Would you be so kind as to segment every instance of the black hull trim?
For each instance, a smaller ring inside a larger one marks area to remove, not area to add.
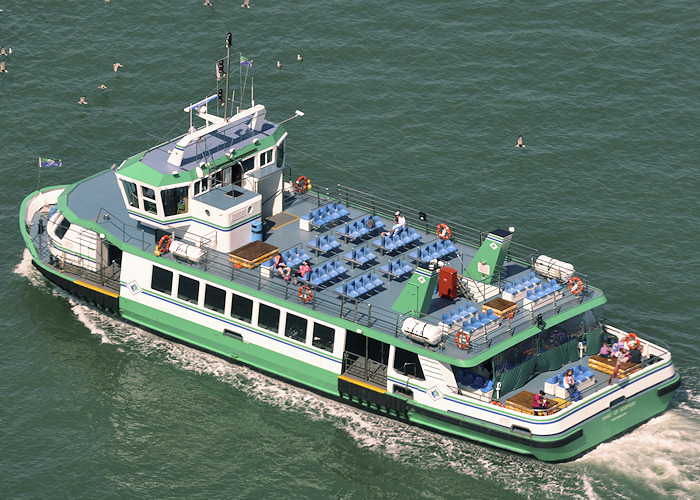
[[[50,281],[70,294],[104,309],[108,310],[114,314],[119,315],[119,298],[101,292],[76,283],[55,273],[36,263],[33,259],[32,264],[37,268],[42,275]]]
[[[681,377],[679,376],[677,380],[674,382],[665,387],[663,387],[657,390],[657,393],[659,397],[663,396],[667,394],[676,390],[681,384]]]

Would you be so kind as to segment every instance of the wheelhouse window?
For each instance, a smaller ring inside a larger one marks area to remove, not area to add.
[[[186,276],[181,275],[179,276],[178,293],[178,298],[195,304],[198,304],[199,286],[200,284],[198,280],[193,279]]]
[[[139,208],[139,204],[136,184],[129,181],[121,180],[123,188],[127,201],[130,206],[135,208]]]
[[[279,331],[279,327],[280,311],[273,307],[260,303],[259,309],[258,326],[264,328],[273,332],[278,333]]]
[[[63,238],[70,227],[71,225],[67,218],[63,217],[62,217],[61,221],[56,228],[55,233],[55,234],[59,239],[63,239]]]
[[[248,323],[252,323],[253,300],[233,293],[232,298],[230,316]]]
[[[225,290],[219,288],[211,285],[207,284],[205,288],[204,307],[218,312],[223,314],[225,309],[226,294]]]
[[[331,352],[333,351],[335,336],[335,329],[315,322],[313,327],[312,346]]]
[[[285,143],[284,141],[278,145],[277,150],[277,168],[282,168],[284,165],[285,147]]]
[[[144,203],[144,210],[145,210],[151,213],[157,214],[157,206],[155,200],[155,193],[153,189],[145,186],[141,186],[142,195]]]
[[[187,212],[188,208],[188,186],[184,186],[175,188],[163,190],[161,194],[163,202],[163,207],[165,216],[170,216]]]
[[[300,342],[305,343],[306,339],[307,325],[307,319],[288,313],[286,319],[284,336],[291,338]]]
[[[269,164],[272,163],[273,159],[273,150],[271,149],[266,151],[265,151],[260,154],[260,165],[261,167]]]
[[[240,162],[242,173],[244,174],[249,171],[254,169],[255,163],[255,157],[253,156],[248,158],[247,158],[241,162]]]
[[[154,290],[170,295],[172,291],[173,272],[170,271],[157,266],[153,266],[152,272],[151,287]]]

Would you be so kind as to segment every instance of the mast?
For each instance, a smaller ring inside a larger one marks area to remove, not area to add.
[[[228,88],[229,84],[230,64],[230,49],[232,41],[232,34],[233,33],[229,32],[226,37],[227,59],[226,77],[225,90],[225,97],[224,101],[225,103],[225,107],[224,118],[228,118],[228,111],[227,113],[228,105]]]

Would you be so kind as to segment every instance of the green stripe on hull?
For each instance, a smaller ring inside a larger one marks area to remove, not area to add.
[[[594,416],[565,434],[554,438],[531,438],[502,427],[492,426],[468,418],[460,419],[469,424],[469,428],[450,422],[455,420],[457,415],[412,403],[408,403],[415,408],[409,412],[409,421],[425,427],[522,454],[531,455],[542,461],[557,462],[570,460],[579,456],[600,444],[639,425],[666,410],[676,390],[659,395],[659,389],[680,383],[678,373],[672,379],[663,384],[654,387],[629,399],[624,403]]]
[[[299,385],[338,397],[337,374],[297,360],[273,351],[225,335],[221,332],[210,329],[182,318],[171,315],[122,297],[120,301],[120,313],[124,318],[154,331],[159,332],[193,346],[216,354],[228,359],[248,365]]]

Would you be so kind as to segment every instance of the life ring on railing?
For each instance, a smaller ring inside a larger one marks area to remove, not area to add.
[[[572,294],[576,295],[580,295],[584,289],[584,285],[582,281],[579,277],[574,276],[568,281],[568,286]]]
[[[455,340],[457,345],[460,349],[465,349],[469,348],[470,340],[467,334],[462,330],[456,334]]]
[[[448,225],[444,223],[440,223],[437,227],[437,236],[444,240],[452,238],[451,237],[451,230]]]
[[[638,337],[635,333],[630,332],[627,335],[624,339],[623,342],[628,345],[632,341],[636,343],[637,347],[641,350],[641,343]]]
[[[158,252],[158,254],[163,254],[167,252],[171,243],[171,237],[168,235],[164,235],[159,241],[159,242],[156,249]]]
[[[304,192],[311,187],[310,182],[308,178],[304,176],[301,176],[296,180],[295,185],[295,191],[298,193],[302,193]]]
[[[495,400],[494,399],[491,403],[494,405],[502,407],[506,407],[505,406],[502,402]]]
[[[298,288],[299,296],[299,297],[302,302],[307,303],[311,301],[313,297],[313,293],[309,286],[308,285],[304,285]]]

